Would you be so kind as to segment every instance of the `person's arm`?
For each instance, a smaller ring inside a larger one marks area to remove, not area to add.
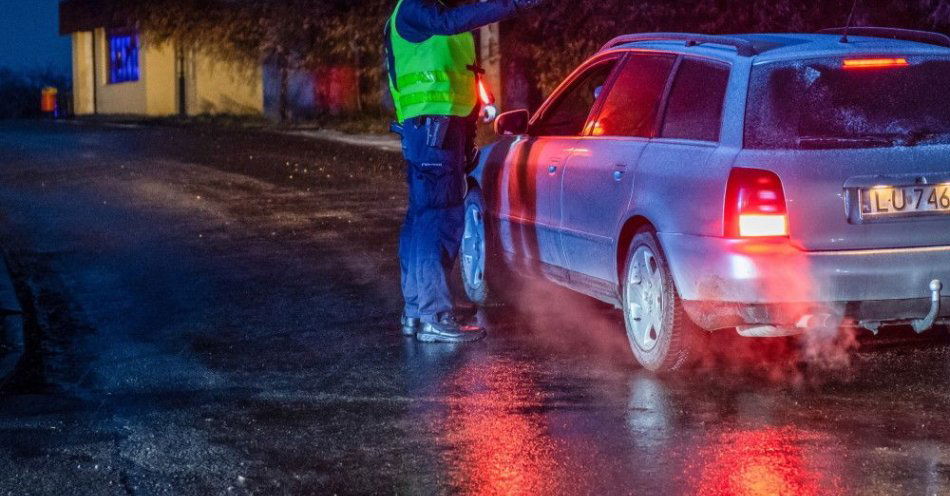
[[[517,13],[519,9],[518,0],[491,0],[449,8],[434,0],[404,0],[397,15],[396,26],[400,36],[413,43],[420,43],[435,35],[449,36],[468,32],[489,24],[501,21]]]

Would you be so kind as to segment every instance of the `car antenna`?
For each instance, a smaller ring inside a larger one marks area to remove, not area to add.
[[[841,39],[840,40],[841,43],[849,43],[848,34],[849,30],[852,26],[855,12],[858,2],[858,0],[854,0],[849,15],[848,20],[846,25]]]

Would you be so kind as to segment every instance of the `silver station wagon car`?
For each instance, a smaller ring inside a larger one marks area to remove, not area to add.
[[[887,28],[856,28],[811,34],[758,34],[727,36],[657,33],[622,36],[610,42],[566,79],[532,118],[526,110],[504,113],[495,123],[501,139],[484,149],[470,177],[461,265],[466,290],[473,301],[484,302],[494,284],[515,274],[544,278],[622,308],[632,352],[643,366],[654,371],[676,370],[686,364],[703,331],[732,329],[751,337],[788,336],[820,329],[864,328],[876,333],[882,325],[911,325],[919,332],[947,323],[950,301],[942,287],[950,278],[950,39],[940,34]]]

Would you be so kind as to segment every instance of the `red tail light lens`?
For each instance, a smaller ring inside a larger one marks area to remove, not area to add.
[[[725,236],[730,237],[788,237],[788,220],[786,202],[781,181],[775,173],[765,170],[742,168],[734,168],[730,175],[727,188],[725,210]]]

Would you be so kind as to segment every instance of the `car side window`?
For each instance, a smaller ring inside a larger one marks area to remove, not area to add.
[[[717,142],[719,138],[723,108],[730,72],[729,67],[725,64],[708,61],[685,58],[678,68],[669,98],[661,133],[661,137]]]
[[[626,61],[607,95],[601,110],[591,129],[591,134],[595,136],[619,136],[650,137],[654,135],[659,107],[676,57],[672,55],[644,55],[634,54]]]
[[[539,136],[576,136],[581,134],[596,101],[616,64],[616,59],[608,59],[591,66],[570,85],[544,113],[538,122],[532,127],[531,134]]]

